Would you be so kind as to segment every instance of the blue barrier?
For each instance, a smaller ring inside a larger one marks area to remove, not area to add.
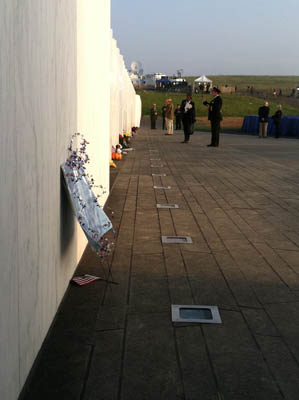
[[[280,125],[281,131],[281,136],[295,137],[299,137],[299,116],[282,116]],[[248,133],[258,133],[259,127],[258,116],[245,116],[243,120],[242,131]],[[267,134],[270,136],[275,136],[275,126],[272,117],[269,117],[269,120]]]

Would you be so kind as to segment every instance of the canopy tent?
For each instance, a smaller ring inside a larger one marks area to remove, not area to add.
[[[204,75],[201,76],[194,80],[193,85],[193,92],[197,83],[199,86],[202,85],[203,85],[205,89],[207,86],[210,87],[212,86],[212,80],[211,80]]]

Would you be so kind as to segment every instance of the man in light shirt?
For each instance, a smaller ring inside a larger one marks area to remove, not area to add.
[[[166,135],[173,135],[173,129],[174,111],[174,107],[172,101],[172,99],[168,99],[166,103],[165,119],[166,123],[167,132]]]

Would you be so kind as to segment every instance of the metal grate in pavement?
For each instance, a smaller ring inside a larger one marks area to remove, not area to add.
[[[156,204],[157,208],[164,209],[175,209],[179,208],[179,205],[177,204]]]
[[[172,322],[180,322],[205,323],[209,323],[218,324],[222,323],[218,307],[217,306],[203,305],[171,305],[172,317]]]
[[[175,244],[184,244],[188,243],[189,244],[193,243],[192,240],[193,239],[189,236],[161,236],[162,243]]]
[[[167,176],[167,175],[163,173],[161,174],[153,173],[150,175],[154,176],[158,176],[162,177]]]

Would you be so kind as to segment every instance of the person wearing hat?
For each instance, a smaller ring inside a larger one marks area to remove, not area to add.
[[[219,145],[220,123],[222,119],[222,100],[220,96],[219,96],[221,92],[218,88],[214,87],[213,86],[212,93],[213,99],[209,102],[205,99],[204,98],[203,103],[208,109],[208,120],[210,120],[211,126],[211,143],[206,147],[218,147]]]
[[[186,99],[182,101],[181,105],[182,115],[182,120],[184,132],[184,141],[180,143],[188,143],[189,141],[190,135],[192,135],[194,130],[195,116],[195,105],[190,94],[187,94]]]

